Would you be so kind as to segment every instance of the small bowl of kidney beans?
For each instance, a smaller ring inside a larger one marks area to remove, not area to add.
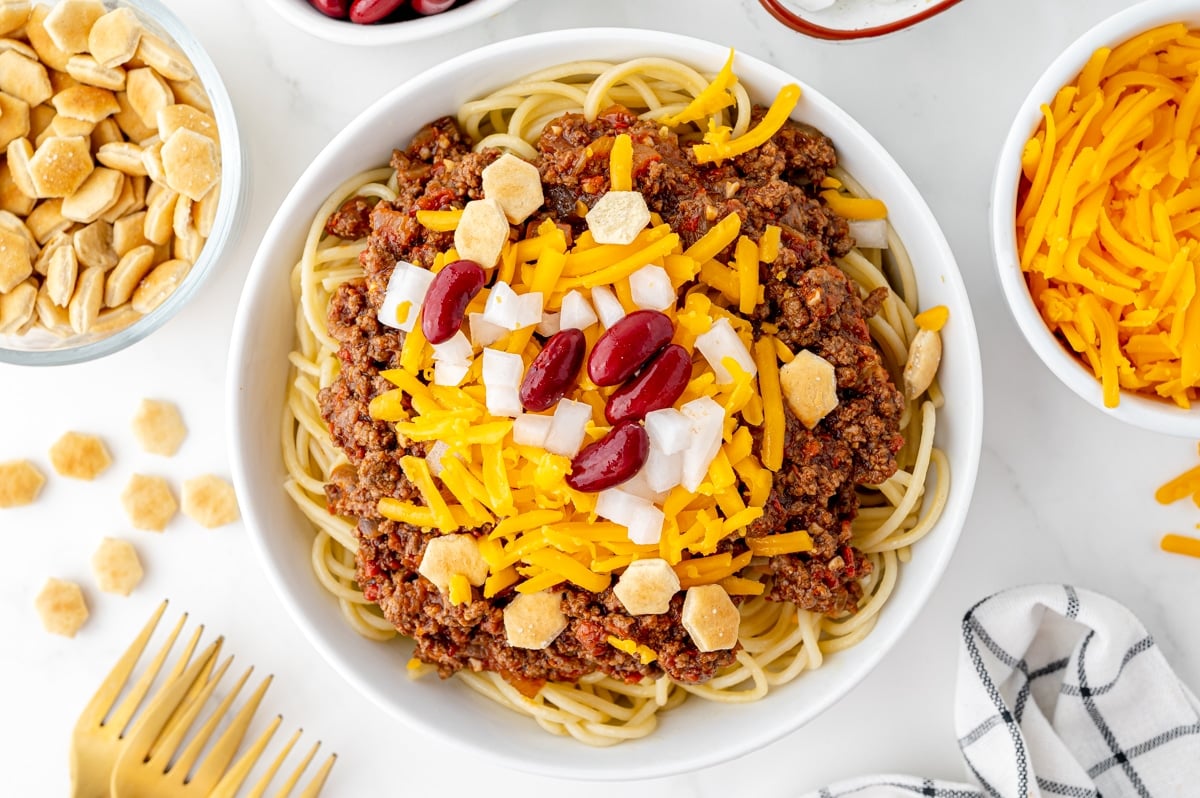
[[[490,17],[517,0],[268,0],[269,4],[292,24],[313,35],[338,43],[377,45],[416,41],[445,34]]]

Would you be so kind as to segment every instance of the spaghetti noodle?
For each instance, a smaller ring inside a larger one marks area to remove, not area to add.
[[[825,655],[854,646],[869,633],[897,583],[900,564],[911,557],[911,547],[936,524],[948,495],[949,463],[934,443],[937,411],[943,400],[935,382],[923,396],[907,400],[900,423],[905,443],[896,458],[901,469],[881,485],[857,490],[860,508],[852,526],[853,544],[872,562],[855,612],[828,617],[758,595],[742,602],[737,660],[704,684],[679,683],[666,676],[633,685],[595,671],[572,683],[547,683],[530,699],[496,672],[459,671],[456,675],[473,690],[535,720],[545,730],[597,746],[649,735],[656,726],[659,712],[679,705],[690,695],[721,702],[751,702],[821,664]],[[355,583],[355,521],[328,513],[324,489],[335,470],[349,461],[333,442],[319,411],[318,394],[338,377],[337,341],[328,333],[327,308],[338,285],[364,276],[357,260],[367,241],[346,241],[324,234],[328,218],[349,198],[360,196],[394,201],[399,187],[393,169],[377,169],[347,180],[328,198],[313,221],[291,280],[296,313],[296,349],[290,354],[291,372],[281,431],[288,493],[313,524],[312,564],[321,585],[336,597],[347,622],[362,635],[382,641],[396,635],[393,627]],[[621,63],[578,62],[540,71],[459,109],[459,124],[478,149],[496,146],[528,159],[538,155],[533,145],[546,125],[564,113],[577,112],[590,119],[615,102],[651,120],[686,114],[714,81],[683,64],[656,57]],[[869,320],[869,328],[894,384],[898,384],[916,331],[916,283],[907,253],[889,224],[887,250],[852,250],[837,264],[866,293],[883,286],[889,289],[879,313]],[[746,91],[734,78],[726,105],[708,102],[704,117],[682,122],[677,128],[685,138],[698,141],[708,131],[725,125],[736,138],[751,128],[751,103]],[[835,171],[835,181],[857,197],[865,194],[849,175]],[[431,668],[413,661],[410,668],[416,675]]]

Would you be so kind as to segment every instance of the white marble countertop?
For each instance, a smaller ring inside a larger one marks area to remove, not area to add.
[[[365,106],[401,80],[461,51],[526,32],[595,25],[659,28],[716,40],[776,64],[817,87],[855,116],[888,148],[924,193],[957,255],[975,308],[984,358],[986,407],[984,452],[973,508],[950,570],[908,635],[856,690],[813,723],[762,751],[700,773],[617,788],[626,796],[747,794],[784,797],[863,772],[903,771],[933,777],[962,778],[951,718],[959,622],[967,606],[994,590],[1031,581],[1066,581],[1107,593],[1131,607],[1154,634],[1186,683],[1200,688],[1200,639],[1195,634],[1195,609],[1200,606],[1200,562],[1156,551],[1163,531],[1188,532],[1200,518],[1194,506],[1159,507],[1151,496],[1156,485],[1196,461],[1196,442],[1137,431],[1092,410],[1053,378],[1024,343],[1000,295],[987,243],[986,212],[993,165],[1011,115],[1042,67],[1066,44],[1093,23],[1127,5],[1127,0],[971,0],[907,33],[865,44],[835,45],[807,40],[777,25],[754,0],[606,0],[602,3],[525,0],[481,26],[421,44],[367,50],[327,44],[286,26],[265,4],[223,0],[167,0],[207,47],[229,85],[247,144],[253,180],[245,225],[217,273],[180,315],[149,339],[101,362],[46,371],[0,366],[0,460],[28,456],[50,474],[46,449],[67,428],[96,432],[106,438],[116,463],[94,484],[52,478],[35,506],[0,513],[0,793],[16,796],[62,795],[67,787],[67,743],[75,718],[104,673],[162,597],[227,637],[227,651],[277,677],[264,707],[340,754],[326,794],[437,794],[542,795],[566,789],[581,798],[612,795],[613,786],[559,782],[504,770],[461,766],[462,752],[422,737],[370,704],[342,682],[308,645],[262,577],[241,524],[208,531],[179,516],[163,535],[130,530],[117,497],[132,472],[160,473],[173,483],[209,471],[228,475],[223,390],[229,332],[238,296],[259,238],[289,187],[325,143]],[[170,397],[183,408],[191,433],[179,455],[167,461],[140,452],[128,430],[133,411],[142,396]],[[82,582],[93,616],[74,641],[43,633],[33,609],[33,597],[48,575]],[[130,599],[97,592],[88,569],[90,554],[105,534],[134,540],[146,567],[146,580]]]

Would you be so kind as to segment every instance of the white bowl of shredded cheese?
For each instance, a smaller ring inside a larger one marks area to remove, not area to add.
[[[289,282],[318,208],[347,178],[385,164],[394,146],[409,140],[423,123],[454,112],[461,104],[536,70],[582,58],[622,61],[650,54],[689,63],[707,75],[716,74],[730,53],[726,47],[669,33],[622,29],[581,29],[534,35],[492,45],[440,64],[389,93],[345,128],[311,164],[286,198],[263,239],[244,290],[233,335],[227,391],[233,472],[251,537],[268,578],[310,641],[347,681],[403,722],[498,764],[555,777],[612,780],[659,777],[705,767],[762,748],[828,709],[876,666],[918,615],[950,560],[967,513],[979,461],[982,433],[982,391],[980,355],[968,298],[952,254],[934,218],[912,183],[876,140],[832,102],[806,85],[792,117],[817,127],[834,141],[842,166],[888,207],[890,221],[915,264],[921,307],[949,307],[939,381],[945,404],[939,411],[935,444],[950,463],[944,510],[933,529],[915,545],[873,630],[851,648],[826,656],[823,665],[751,704],[725,704],[690,700],[658,717],[658,728],[648,736],[608,748],[590,748],[573,739],[547,735],[537,724],[489,701],[460,684],[431,676],[410,680],[403,674],[413,646],[407,641],[375,642],[360,636],[345,621],[337,601],[319,585],[312,569],[313,527],[282,487],[288,473],[280,449],[279,411],[284,407],[296,314]],[[769,64],[738,54],[735,69],[752,98],[765,104],[795,79]]]
[[[1106,313],[1115,314],[1122,351],[1113,353],[1112,361],[1127,360],[1104,376],[1103,338],[1076,335],[1078,319],[1064,319],[1067,305],[1055,301],[1062,284],[1056,281],[1031,289],[1031,270],[1020,265],[1041,256],[1025,244],[1028,236],[1041,235],[1044,204],[1028,200],[1035,184],[1055,192],[1054,167],[1045,163],[1046,178],[1023,176],[1023,158],[1033,172],[1030,137],[1045,138],[1042,105],[1067,108],[1055,99],[1063,88],[1086,80],[1089,61],[1100,65],[1103,47],[1111,51],[1102,69],[1118,69],[1110,59],[1118,58],[1122,48],[1147,43],[1149,54],[1165,49],[1179,32],[1200,27],[1200,5],[1193,0],[1148,0],[1108,18],[1077,38],[1048,66],[1020,106],[1001,150],[993,183],[990,213],[992,243],[1000,283],[1017,324],[1038,357],[1073,392],[1112,418],[1152,431],[1192,438],[1200,436],[1200,407],[1184,408],[1152,389],[1129,390],[1127,370],[1139,378],[1154,374],[1154,361],[1172,360],[1170,351],[1149,355],[1143,347],[1160,334],[1165,346],[1174,347],[1174,369],[1182,362],[1200,361],[1200,307],[1175,315],[1176,305],[1187,292],[1186,285],[1171,298],[1159,279],[1131,264],[1136,261],[1154,269],[1159,255],[1158,232],[1140,233],[1136,243],[1123,244],[1116,239],[1135,222],[1121,210],[1141,203],[1118,186],[1143,160],[1143,145],[1113,140],[1112,168],[1121,167],[1112,185],[1120,195],[1103,207],[1113,226],[1106,223],[1085,237],[1087,225],[1078,218],[1071,222],[1071,238],[1089,241],[1075,259],[1065,237],[1059,236],[1064,261],[1074,260],[1105,283],[1119,281],[1099,295]],[[1191,182],[1185,179],[1175,188],[1161,182],[1153,189],[1169,215],[1185,198]],[[1079,156],[1104,155],[1104,146],[1065,136],[1058,140],[1056,165],[1062,163],[1067,145]],[[1089,204],[1083,198],[1109,179],[1085,177],[1075,186],[1080,200],[1070,213],[1085,215]],[[1139,327],[1147,320],[1146,301],[1134,294],[1148,287],[1162,307],[1161,324]],[[1173,255],[1171,260],[1196,237],[1192,232],[1180,228]],[[1058,213],[1046,213],[1048,234],[1039,252],[1046,253]],[[1107,131],[1114,118],[1103,119],[1105,102],[1090,123]],[[1051,330],[1043,315],[1057,317],[1057,333]],[[1097,357],[1101,379],[1084,357]],[[1079,356],[1072,348],[1094,346],[1092,353]],[[1039,290],[1043,301],[1037,303],[1030,290]],[[1082,100],[1075,100],[1073,108],[1083,111]],[[1078,284],[1069,273],[1062,281]],[[1174,102],[1167,101],[1161,108],[1168,111]],[[1164,275],[1172,270],[1164,261]]]

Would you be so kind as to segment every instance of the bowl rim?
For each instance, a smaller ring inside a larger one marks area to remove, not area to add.
[[[30,366],[51,366],[75,364],[108,356],[139,342],[166,324],[194,296],[210,274],[240,228],[244,216],[241,212],[249,189],[248,168],[232,100],[218,69],[206,49],[195,35],[169,7],[159,0],[105,0],[106,8],[128,7],[169,35],[174,44],[182,49],[193,65],[198,80],[209,97],[220,136],[221,180],[216,219],[199,257],[182,282],[159,306],[127,327],[94,341],[48,349],[17,349],[0,346],[0,363]],[[34,0],[40,4],[54,5],[43,0]]]
[[[647,47],[668,46],[672,56],[683,49],[708,55],[719,65],[729,49],[701,39],[666,32],[623,28],[586,28],[533,34],[492,44],[460,55],[418,75],[384,94],[334,137],[299,178],[275,214],[251,266],[235,318],[226,384],[227,436],[233,478],[242,499],[242,509],[251,542],[273,588],[296,624],[327,663],[362,695],[412,728],[509,768],[557,778],[614,781],[660,777],[696,770],[750,753],[796,730],[844,697],[879,664],[922,611],[946,570],[966,521],[982,451],[983,409],[982,367],[973,316],[957,262],[933,214],[909,178],[886,150],[839,106],[801,81],[803,90],[858,139],[911,202],[911,210],[925,224],[928,248],[937,252],[948,273],[942,277],[954,297],[963,350],[960,415],[965,456],[954,464],[950,499],[936,529],[942,534],[937,548],[925,550],[928,578],[913,585],[910,603],[890,605],[889,622],[872,629],[873,645],[844,667],[836,688],[805,705],[802,712],[758,727],[758,732],[719,749],[683,752],[669,761],[619,766],[599,753],[586,763],[531,757],[517,758],[477,745],[431,719],[406,709],[380,685],[368,681],[361,670],[331,643],[317,618],[304,614],[302,588],[290,584],[281,558],[274,556],[257,495],[251,489],[246,450],[253,426],[261,421],[261,408],[244,401],[243,377],[253,374],[262,361],[252,344],[258,319],[254,299],[265,295],[280,276],[270,271],[277,242],[293,237],[295,209],[320,189],[321,165],[359,135],[356,129],[379,118],[395,97],[435,87],[446,74],[468,69],[512,52],[573,45],[583,48],[633,40]],[[762,80],[783,84],[796,78],[760,59],[744,55]]]
[[[267,4],[293,26],[311,35],[338,44],[374,46],[413,42],[436,37],[471,25],[496,14],[510,6],[518,0],[472,0],[468,3],[455,6],[439,14],[395,22],[370,25],[360,25],[327,17],[308,4],[307,0],[267,0]]]
[[[841,28],[822,25],[794,11],[782,0],[759,0],[760,4],[779,22],[795,31],[815,38],[832,41],[845,42],[869,39],[887,35],[910,27],[935,16],[957,4],[962,0],[938,0],[925,8],[891,22],[862,28]]]
[[[1045,366],[1075,394],[1106,415],[1144,429],[1170,435],[1193,438],[1200,436],[1200,406],[1187,411],[1169,402],[1122,390],[1117,408],[1104,407],[1101,383],[1081,361],[1067,350],[1050,331],[1035,306],[1019,266],[1014,219],[1022,149],[1041,121],[1040,104],[1048,102],[1067,81],[1075,77],[1098,46],[1113,46],[1158,25],[1191,17],[1200,26],[1200,5],[1194,0],[1146,0],[1104,19],[1077,37],[1045,68],[1020,105],[1002,145],[993,178],[991,191],[990,230],[994,265],[1010,311],[1027,342]]]

